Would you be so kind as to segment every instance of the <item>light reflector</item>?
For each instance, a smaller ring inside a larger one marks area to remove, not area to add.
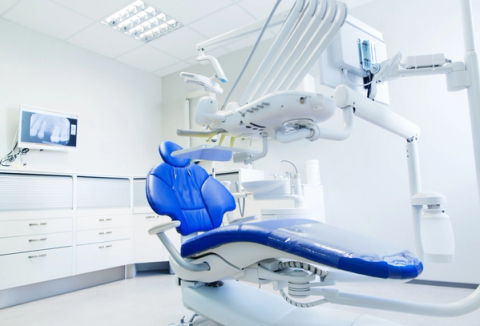
[[[183,26],[182,24],[166,14],[142,1],[136,1],[119,11],[106,18],[106,19],[101,22],[110,26],[116,30],[120,31],[127,35],[142,41],[148,42],[173,31]]]

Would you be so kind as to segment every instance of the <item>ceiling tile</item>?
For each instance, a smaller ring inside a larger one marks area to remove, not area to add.
[[[222,47],[212,50],[206,51],[205,54],[208,55],[215,56],[213,57],[218,58],[231,52]],[[185,61],[193,65],[199,64],[198,63],[198,61],[196,59],[197,57],[195,56]]]
[[[207,38],[187,27],[183,27],[170,33],[160,37],[148,43],[148,45],[179,58],[183,60],[196,56],[197,53],[196,44],[205,41]]]
[[[205,18],[191,24],[190,27],[199,32],[205,35],[210,38],[220,35],[243,26],[251,23],[255,21],[252,17],[241,8],[237,5],[233,5],[215,13]]]
[[[116,58],[117,60],[130,65],[148,72],[153,72],[167,67],[179,61],[178,59],[146,45],[143,46],[127,53]]]
[[[153,73],[161,77],[180,71],[190,66],[191,65],[185,62],[181,62],[179,63],[178,63],[168,67],[155,72]]]
[[[0,2],[0,15],[2,14],[14,4],[18,1],[16,0],[3,0],[1,1]]]
[[[246,10],[254,17],[258,20],[267,18],[272,10],[277,0],[261,0],[263,1],[255,0],[241,0],[237,2],[242,8]],[[295,4],[295,0],[283,0],[280,4],[275,13],[278,14],[284,11],[290,10],[293,6]]]
[[[118,56],[144,44],[143,42],[128,36],[107,26],[100,23],[96,23],[90,27],[71,37],[67,41],[71,43],[108,57],[114,57]]]
[[[62,39],[65,39],[79,31],[90,25],[93,21],[62,6],[47,0],[40,1],[36,0],[24,0],[16,5],[13,9],[6,13],[3,17],[17,23],[52,36]]]
[[[52,0],[55,2],[86,16],[95,20],[98,20],[105,17],[110,15],[120,10],[129,4],[134,2],[134,0],[79,0]]]
[[[183,24],[187,24],[204,17],[216,11],[234,3],[232,0],[204,0],[200,1],[196,0],[149,0],[148,4],[166,13]]]

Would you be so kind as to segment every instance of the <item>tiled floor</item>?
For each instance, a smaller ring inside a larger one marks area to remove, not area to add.
[[[137,277],[46,299],[0,310],[0,326],[91,326],[95,325],[110,326],[165,326],[169,324],[178,322],[183,315],[191,316],[190,312],[184,308],[181,302],[180,288],[176,286],[174,276],[162,274],[151,274]],[[340,289],[344,291],[428,302],[445,303],[461,299],[470,294],[473,290],[408,284],[390,284],[386,285],[364,284],[343,284]],[[442,318],[411,315],[359,308],[329,305],[332,308],[351,311],[364,314],[368,314],[395,321],[410,326],[423,326],[427,325],[444,326],[480,326],[480,310],[464,316],[453,318]]]

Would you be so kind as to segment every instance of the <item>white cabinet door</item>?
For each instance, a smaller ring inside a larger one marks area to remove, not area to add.
[[[49,280],[71,276],[72,270],[72,247],[63,248],[8,255],[0,256],[0,290]]]
[[[120,241],[114,241],[94,244],[82,245],[76,247],[76,274],[80,274],[105,269],[125,265],[130,263],[130,240],[122,240]]]
[[[160,215],[150,214],[146,215],[140,214],[134,214],[133,218],[133,222],[134,260],[135,263],[157,262],[169,260],[164,255],[164,247],[159,238],[155,235],[150,235],[148,232],[149,229],[159,224],[163,223],[163,219]]]
[[[48,219],[30,220],[10,221],[0,222],[0,238],[7,237],[21,236],[43,234],[54,233],[67,232],[72,231],[73,225],[73,218],[62,218],[60,219]]]
[[[0,239],[0,255],[10,254],[15,253],[56,248],[72,246],[72,232],[65,232],[63,233],[46,234],[38,235],[33,235],[17,237],[5,238]]]

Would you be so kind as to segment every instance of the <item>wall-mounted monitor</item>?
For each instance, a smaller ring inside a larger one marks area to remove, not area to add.
[[[26,105],[20,105],[20,111],[19,128],[18,132],[19,138],[18,146],[21,148],[56,150],[74,150],[77,146],[78,124],[78,116],[73,114],[68,114],[46,110]]]

